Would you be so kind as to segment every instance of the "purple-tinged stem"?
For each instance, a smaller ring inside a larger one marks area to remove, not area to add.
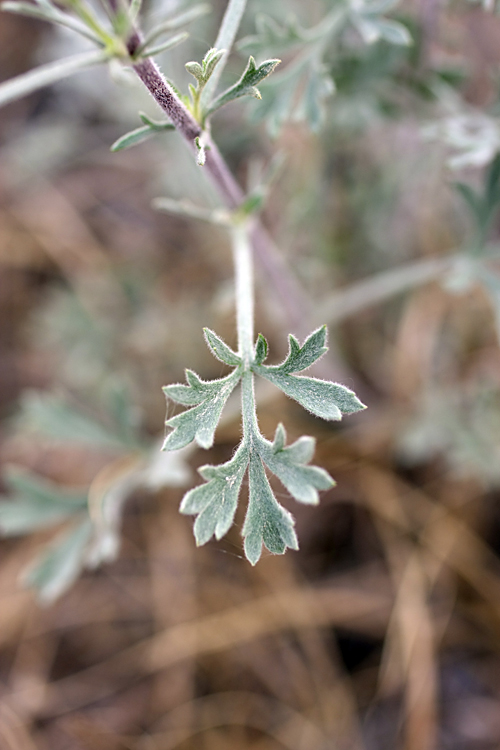
[[[167,115],[193,151],[196,151],[195,139],[203,135],[206,156],[205,169],[224,204],[231,209],[236,209],[244,199],[244,193],[229,169],[217,146],[207,132],[203,132],[201,127],[168,83],[153,60],[146,58],[133,63],[133,68],[152,96]],[[310,316],[310,306],[298,282],[290,273],[282,256],[261,223],[256,220],[251,236],[254,253],[266,275],[270,281],[287,319],[288,325],[299,335],[304,336],[307,332],[307,321]],[[143,41],[137,32],[133,32],[127,44],[129,52],[132,57]]]

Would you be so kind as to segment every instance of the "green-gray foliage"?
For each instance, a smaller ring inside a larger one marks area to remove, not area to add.
[[[312,333],[301,346],[295,337],[290,334],[288,356],[281,365],[267,366],[262,364],[268,354],[268,345],[263,335],[258,336],[251,362],[245,365],[243,357],[235,352],[216,334],[206,329],[205,336],[208,346],[216,358],[235,369],[231,374],[220,380],[204,382],[193,372],[186,370],[187,385],[177,384],[163,388],[168,399],[193,408],[167,420],[166,426],[173,431],[167,435],[163,448],[169,450],[184,446],[194,440],[204,447],[212,446],[216,426],[227,398],[238,382],[242,382],[243,438],[233,458],[220,466],[203,466],[199,471],[206,483],[188,491],[181,504],[181,512],[195,516],[194,533],[198,545],[203,545],[213,536],[218,539],[225,535],[232,524],[244,475],[248,470],[249,488],[248,508],[243,528],[245,554],[253,565],[259,560],[263,544],[271,553],[282,554],[287,548],[298,549],[293,518],[277,501],[266,474],[266,468],[277,477],[295,500],[307,504],[318,504],[320,491],[334,486],[332,478],[321,468],[309,465],[313,455],[315,442],[312,437],[302,437],[287,447],[284,425],[278,425],[273,443],[263,437],[258,427],[253,396],[253,374],[264,377],[316,415],[328,420],[338,420],[343,415],[365,408],[353,392],[339,384],[292,374],[307,369],[326,353],[326,333],[325,325]]]

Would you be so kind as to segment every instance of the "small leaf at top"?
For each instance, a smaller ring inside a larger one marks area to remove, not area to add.
[[[239,80],[232,86],[215,99],[209,108],[206,114],[211,114],[216,110],[229,102],[241,97],[249,95],[257,98],[261,98],[260,92],[254,87],[272,73],[276,67],[281,61],[277,59],[266,60],[257,67],[253,57],[250,55],[247,66]]]
[[[216,333],[207,328],[204,328],[204,334],[207,345],[214,356],[220,361],[231,366],[239,366],[241,363],[241,359],[238,354],[231,349]]]

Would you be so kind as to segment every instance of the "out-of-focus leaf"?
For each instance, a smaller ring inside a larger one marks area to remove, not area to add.
[[[34,391],[28,391],[23,396],[21,403],[21,411],[19,422],[22,426],[30,427],[56,440],[67,441],[105,447],[111,449],[123,449],[124,442],[120,435],[116,434],[99,423],[72,408],[65,400],[55,395],[42,393]]]
[[[85,511],[87,500],[87,493],[64,490],[57,486],[35,475],[24,471],[11,469],[4,472],[4,477],[11,494],[0,503],[0,532],[6,536],[18,535],[49,527],[69,517]]]
[[[23,577],[23,583],[27,586],[35,588],[42,604],[50,604],[65,592],[76,580],[84,567],[86,551],[92,535],[92,525],[90,520],[86,519],[56,539],[30,566]]]

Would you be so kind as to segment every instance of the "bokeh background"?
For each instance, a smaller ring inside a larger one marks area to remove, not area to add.
[[[254,569],[242,556],[242,511],[227,538],[196,549],[190,519],[177,513],[184,489],[197,481],[196,466],[228,459],[241,433],[236,409],[230,406],[212,450],[186,453],[152,486],[127,492],[118,559],[78,577],[71,565],[58,597],[26,587],[26,570],[64,528],[64,523],[28,534],[6,533],[0,544],[0,749],[5,750],[321,750],[492,750],[500,746],[500,361],[494,290],[434,274],[441,260],[472,242],[473,222],[453,184],[458,179],[479,190],[496,145],[483,157],[474,152],[452,171],[448,144],[427,134],[445,114],[467,112],[496,124],[500,54],[500,19],[477,3],[424,1],[400,5],[396,15],[411,31],[415,44],[408,49],[381,42],[366,47],[354,31],[327,56],[337,88],[319,134],[292,122],[271,140],[263,123],[249,122],[249,107],[239,103],[214,119],[214,134],[241,184],[250,186],[278,149],[285,164],[270,192],[263,217],[302,293],[293,301],[301,335],[327,321],[332,348],[321,371],[355,389],[369,409],[338,424],[321,423],[274,391],[260,394],[260,422],[268,438],[281,420],[292,438],[308,433],[317,437],[316,461],[338,481],[315,508],[295,505],[281,487],[279,499],[295,514],[301,549],[281,557],[265,555]],[[127,457],[99,438],[99,426],[109,424],[110,394],[125,399],[130,420],[147,442],[161,439],[166,408],[160,386],[182,380],[185,366],[207,379],[224,373],[203,345],[203,325],[235,343],[230,244],[221,228],[152,210],[151,200],[159,194],[216,207],[213,192],[175,133],[112,155],[108,147],[124,132],[139,125],[137,110],[157,116],[154,103],[122,70],[85,72],[3,109],[0,121],[0,457],[5,504],[12,503],[15,476],[39,477],[46,487],[86,491]],[[77,50],[74,38],[35,20],[0,14],[0,77],[4,79]],[[185,60],[200,59],[213,41],[225,3],[216,1],[211,14],[193,24],[189,41],[161,58],[168,76],[186,87]],[[284,355],[290,323],[264,273],[258,269],[257,328],[268,338],[274,362]],[[331,3],[251,0],[241,35],[255,33],[255,15],[264,10],[279,20],[293,11],[307,28],[318,22]],[[390,270],[415,266],[392,294]],[[246,59],[235,52],[225,77],[238,75]],[[179,3],[163,1],[154,12],[174,11]],[[425,284],[417,280],[424,263],[431,269]],[[498,242],[498,220],[492,223],[489,242]]]

